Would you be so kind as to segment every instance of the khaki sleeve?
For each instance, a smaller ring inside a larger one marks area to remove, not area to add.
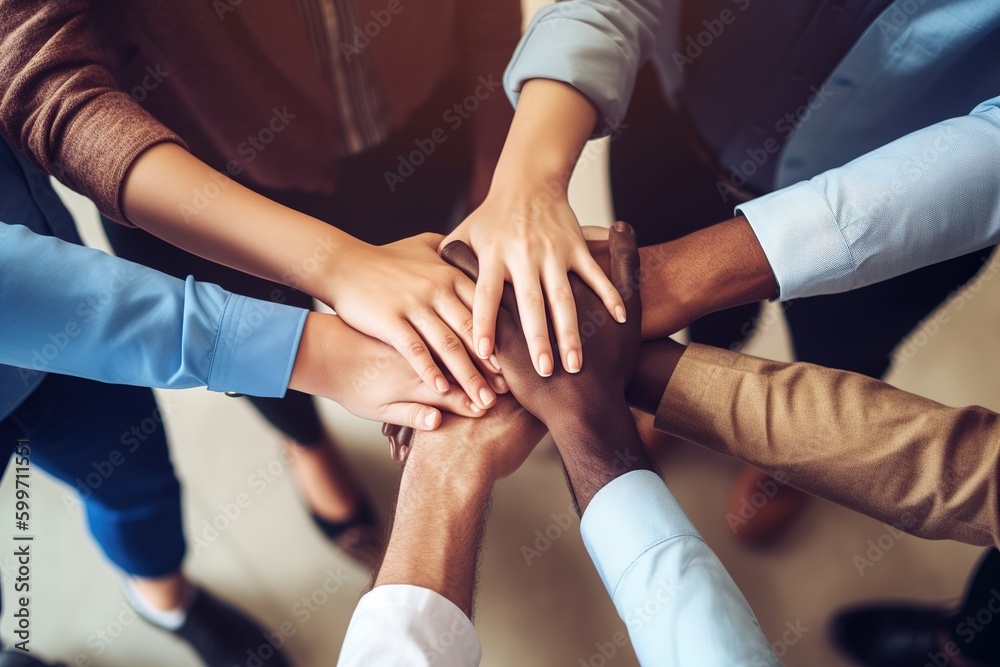
[[[679,361],[657,410],[656,425],[661,430],[743,460],[772,475],[782,476],[793,486],[875,518],[914,535],[930,539],[951,539],[975,545],[1000,545],[1000,506],[997,499],[1000,470],[1000,415],[980,407],[951,408],[860,375],[804,363],[778,363],[705,346],[691,345]]]
[[[179,137],[151,116],[125,92],[119,90],[112,75],[103,64],[100,47],[88,23],[89,0],[59,0],[51,3],[32,0],[0,0],[0,132],[12,146],[46,172],[93,200],[104,215],[123,223],[125,219],[120,206],[120,193],[126,173],[138,156],[151,146],[164,142],[182,143]]]

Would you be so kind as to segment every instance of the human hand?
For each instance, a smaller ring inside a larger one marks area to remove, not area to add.
[[[480,485],[491,485],[496,481],[512,474],[524,461],[546,432],[545,426],[508,394],[499,397],[496,405],[481,418],[473,420],[449,417],[435,435],[414,433],[413,429],[393,424],[383,424],[382,433],[389,438],[391,457],[401,462],[408,460],[415,445],[419,457],[432,460],[438,471],[446,470],[461,477],[478,479]]]
[[[349,326],[338,316],[311,312],[307,317],[289,383],[289,388],[330,399],[342,405],[354,415],[371,420],[388,422],[422,430],[433,430],[441,424],[443,410],[467,417],[481,416],[484,412],[458,388],[451,385],[443,395],[428,387],[399,353],[387,344],[359,332]]]
[[[522,330],[518,303],[509,287],[505,287],[497,323],[498,340],[497,349],[507,382],[514,396],[523,406],[547,425],[555,435],[561,423],[578,419],[579,415],[589,413],[596,406],[624,403],[624,390],[634,371],[640,340],[641,300],[636,284],[639,266],[638,252],[634,230],[625,223],[616,223],[609,238],[609,266],[613,287],[621,294],[628,316],[624,324],[615,323],[605,313],[601,299],[578,278],[570,276],[572,295],[582,315],[578,321],[583,346],[591,360],[579,374],[573,375],[557,369],[549,379],[542,379],[532,372],[531,358]],[[441,255],[472,278],[478,275],[476,256],[466,244],[455,242],[445,247]]]
[[[427,233],[383,246],[360,244],[353,252],[345,254],[333,271],[329,304],[347,324],[361,332],[389,344],[401,354],[426,385],[442,396],[449,391],[448,379],[431,354],[436,355],[469,397],[483,410],[495,402],[495,392],[506,390],[494,362],[487,359],[481,363],[488,369],[489,383],[468,353],[472,348],[472,316],[468,304],[472,303],[475,288],[471,281],[440,258],[436,250],[443,236]]]
[[[522,327],[534,369],[541,376],[550,376],[555,368],[546,310],[547,304],[562,366],[567,372],[576,373],[583,367],[583,353],[577,321],[577,307],[570,284],[570,270],[600,296],[604,308],[621,322],[627,316],[621,298],[588,251],[577,218],[570,207],[563,185],[558,183],[553,196],[544,184],[528,183],[511,189],[519,194],[513,200],[493,193],[441,243],[442,248],[452,241],[462,240],[477,253],[480,269],[476,285],[473,309],[473,329],[474,349],[481,359],[493,353],[498,311],[505,279],[512,284],[520,312]]]

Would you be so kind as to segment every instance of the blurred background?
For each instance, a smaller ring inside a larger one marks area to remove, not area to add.
[[[275,628],[286,622],[295,627],[288,648],[297,665],[333,665],[355,604],[369,582],[369,574],[330,547],[308,519],[280,447],[280,438],[246,402],[201,390],[157,392],[183,491],[189,542],[188,574]],[[669,486],[742,589],[779,657],[789,666],[847,666],[828,641],[826,625],[831,612],[850,602],[888,598],[939,601],[957,598],[981,549],[897,535],[880,523],[823,501],[812,499],[788,533],[767,548],[751,549],[738,543],[726,519],[728,493],[739,463],[688,443],[669,443],[657,456]],[[599,648],[624,628],[584,550],[555,449],[545,440],[519,472],[498,485],[488,528],[476,622],[484,647],[483,666],[630,666],[638,664],[628,645],[608,658]],[[168,667],[198,664],[185,647],[135,619],[118,592],[118,578],[91,541],[73,491],[34,470],[32,498],[36,536],[32,577],[33,644],[43,656],[74,665]],[[950,310],[946,326],[919,329],[911,336],[908,363],[893,369],[887,380],[899,387],[956,407],[975,403],[1000,412],[1000,345],[1000,280],[975,280],[966,308]],[[376,425],[354,418],[333,403],[321,402],[322,414],[373,493],[379,510],[388,517],[399,475]],[[571,187],[571,200],[582,223],[607,226],[611,221],[605,145],[594,141],[585,153]],[[765,358],[792,360],[780,305],[767,304],[760,329],[745,351]],[[93,205],[60,187],[89,246],[108,248]],[[11,556],[0,556],[6,600],[12,597]],[[9,474],[0,487],[0,506],[11,507],[14,488]],[[4,643],[10,641],[12,625],[8,614],[0,629]],[[10,522],[0,522],[0,541],[10,545]],[[526,19],[545,2],[525,0]],[[793,644],[782,638],[789,626],[800,628]],[[244,493],[252,502],[242,509],[233,502]],[[860,573],[856,556],[872,561]]]

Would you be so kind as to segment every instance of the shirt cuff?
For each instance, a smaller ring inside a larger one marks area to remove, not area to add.
[[[855,285],[855,266],[850,249],[837,221],[824,198],[810,181],[804,181],[750,201],[737,207],[735,212],[746,217],[768,259],[779,286],[779,300],[783,300],[848,291]]]
[[[287,388],[308,311],[303,309],[233,294],[227,301],[221,320],[213,354],[213,361],[209,375],[208,388],[213,391],[231,391],[261,397],[283,397]]]
[[[479,664],[482,658],[482,647],[471,620],[453,603],[432,589],[406,584],[380,585],[363,596],[356,607],[349,626],[338,665],[377,664],[387,666],[428,664],[466,667]]]
[[[595,138],[616,132],[625,114],[627,104],[631,97],[631,83],[623,91],[623,80],[632,81],[622,74],[633,70],[628,54],[604,31],[578,17],[571,18],[549,17],[551,13],[566,10],[555,5],[539,11],[519,43],[504,75],[504,87],[512,103],[517,106],[522,86],[531,79],[549,79],[563,82],[576,88],[597,107],[601,115],[593,134]],[[586,8],[575,7],[581,11]]]
[[[607,589],[613,598],[619,582],[634,562],[649,549],[667,540],[682,536],[702,539],[661,478],[650,470],[637,470],[622,475],[605,486],[594,496],[581,520],[581,533],[587,549]]]

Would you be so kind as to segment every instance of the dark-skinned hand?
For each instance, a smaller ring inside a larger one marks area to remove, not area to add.
[[[517,401],[555,432],[561,421],[578,419],[580,415],[600,411],[604,405],[623,403],[624,391],[634,372],[640,343],[641,303],[638,287],[639,259],[635,232],[628,224],[619,221],[611,229],[608,243],[610,279],[626,304],[627,322],[621,325],[610,317],[600,298],[575,275],[570,274],[570,283],[576,303],[585,361],[580,372],[572,375],[558,366],[550,378],[541,377],[535,372],[521,326],[514,292],[510,284],[505,284],[497,326],[497,352],[507,383]],[[478,275],[478,262],[472,250],[461,241],[451,243],[442,250],[442,257],[475,281]]]

